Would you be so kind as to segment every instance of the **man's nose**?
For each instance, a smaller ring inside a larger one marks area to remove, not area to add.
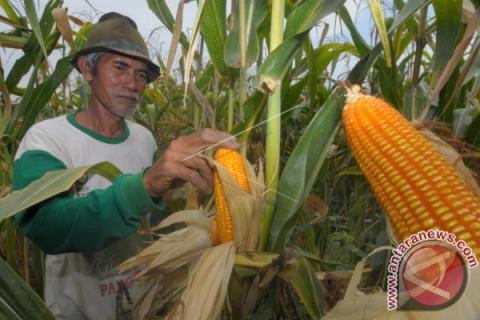
[[[136,73],[132,71],[130,71],[125,73],[123,81],[125,88],[129,89],[138,93],[140,85],[140,81],[143,81],[138,77],[137,77]]]

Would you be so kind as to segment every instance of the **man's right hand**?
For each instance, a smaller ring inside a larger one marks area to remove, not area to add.
[[[144,178],[145,188],[153,198],[159,198],[169,189],[185,182],[189,182],[198,188],[200,192],[206,195],[211,194],[213,185],[212,169],[207,160],[200,155],[207,147],[215,146],[233,149],[238,149],[239,145],[234,137],[225,132],[211,129],[204,129],[187,136],[180,137],[171,142],[165,151],[155,163],[150,168],[145,171]]]

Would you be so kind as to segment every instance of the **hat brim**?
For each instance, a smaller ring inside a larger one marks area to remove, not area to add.
[[[159,77],[161,73],[159,66],[154,63],[148,58],[137,53],[133,51],[125,50],[119,50],[101,46],[95,46],[82,49],[75,53],[70,61],[75,68],[79,71],[78,62],[79,57],[90,53],[101,52],[116,54],[124,56],[144,62],[147,64],[148,76],[147,83],[150,83]]]

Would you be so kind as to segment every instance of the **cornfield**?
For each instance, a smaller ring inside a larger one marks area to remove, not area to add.
[[[387,311],[388,274],[393,248],[416,232],[437,229],[451,232],[471,246],[474,256],[479,254],[480,242],[480,55],[480,0],[231,0],[198,0],[194,24],[188,37],[181,29],[184,0],[180,0],[175,18],[165,0],[145,0],[161,26],[173,34],[168,57],[155,56],[163,74],[146,89],[132,118],[153,132],[161,152],[174,138],[204,128],[217,128],[234,134],[242,146],[239,152],[205,150],[204,155],[214,166],[215,195],[202,199],[188,184],[172,191],[164,198],[170,215],[156,225],[139,230],[150,237],[143,250],[118,266],[119,271],[142,267],[135,280],[150,284],[150,290],[138,306],[137,319],[432,319],[442,318],[477,319],[480,308],[474,293],[480,278],[477,268],[470,270],[470,279],[461,298],[448,308],[431,312],[408,310]],[[70,14],[62,0],[49,0],[40,12],[32,0],[25,0],[21,4],[0,0],[0,47],[15,51],[19,57],[8,72],[3,68],[7,57],[0,55],[0,319],[54,319],[42,301],[44,281],[44,254],[19,233],[13,214],[70,188],[84,173],[101,174],[111,180],[120,172],[106,162],[90,167],[53,172],[22,190],[11,192],[13,157],[24,134],[36,122],[62,114],[78,112],[88,106],[88,84],[73,74],[69,58],[83,46],[93,22]],[[364,95],[353,99],[347,95],[360,88]],[[53,65],[54,54],[62,56]]]

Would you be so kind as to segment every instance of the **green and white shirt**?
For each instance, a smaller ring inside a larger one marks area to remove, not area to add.
[[[125,306],[116,305],[116,300],[130,301],[129,294],[135,290],[130,281],[129,274],[117,274],[113,268],[120,262],[132,255],[138,249],[139,237],[135,232],[138,228],[142,217],[151,212],[163,214],[163,207],[154,203],[143,185],[143,171],[151,165],[156,149],[156,143],[151,133],[140,125],[126,120],[123,136],[113,138],[103,136],[80,125],[72,114],[40,122],[31,127],[21,142],[14,161],[13,189],[21,189],[48,171],[92,165],[104,161],[109,161],[123,172],[113,183],[98,175],[89,175],[77,182],[73,190],[47,200],[39,205],[17,214],[17,221],[23,234],[47,253],[46,266],[45,302],[58,319],[115,319],[116,312]],[[123,289],[130,288],[128,294]]]

